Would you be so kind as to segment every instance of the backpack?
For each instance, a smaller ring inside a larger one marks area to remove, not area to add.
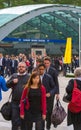
[[[12,113],[12,106],[11,102],[7,101],[7,102],[3,104],[0,111],[4,119],[9,121],[10,119],[11,121]]]
[[[79,113],[81,110],[81,89],[80,91],[77,87],[77,83],[75,79],[74,82],[74,86],[72,94],[72,98],[69,104],[68,105],[68,109],[73,113]]]
[[[11,103],[12,91],[9,96],[8,101],[3,104],[0,110],[0,112],[5,120],[9,120],[7,121],[11,120],[12,116],[12,101]]]

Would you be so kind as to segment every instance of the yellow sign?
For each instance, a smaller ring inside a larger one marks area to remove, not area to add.
[[[72,51],[72,38],[67,38],[66,48],[65,51],[64,61],[65,65],[66,63],[70,64],[71,63]]]

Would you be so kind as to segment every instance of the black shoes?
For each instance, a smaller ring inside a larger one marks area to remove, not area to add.
[[[50,128],[45,129],[48,130],[50,130]]]

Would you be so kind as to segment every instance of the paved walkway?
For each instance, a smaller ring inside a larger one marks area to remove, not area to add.
[[[64,96],[65,88],[67,84],[70,79],[71,78],[67,78],[61,75],[60,74],[59,79],[60,93],[60,100],[62,104],[66,111],[67,111],[67,103],[64,103],[62,100],[63,94]],[[9,121],[4,120],[1,114],[0,115],[0,130],[11,130],[11,122]],[[56,128],[55,129],[52,124],[51,129],[52,130],[73,130],[72,127],[67,127],[66,118],[65,119],[61,125],[60,125]],[[1,108],[2,104],[8,100],[8,95],[9,97],[10,90],[7,92],[3,92],[3,99],[0,103],[0,106]],[[32,129],[34,130],[34,128]]]

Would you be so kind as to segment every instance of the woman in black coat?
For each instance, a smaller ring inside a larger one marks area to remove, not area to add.
[[[68,100],[71,101],[72,93],[74,85],[74,81],[76,78],[77,88],[81,90],[81,67],[79,67],[77,68],[76,69],[74,72],[75,79],[71,79],[68,83],[67,88],[66,86],[66,91],[68,95]],[[73,113],[68,109],[67,123],[69,125],[73,124],[74,130],[81,130],[81,112],[77,113]]]

